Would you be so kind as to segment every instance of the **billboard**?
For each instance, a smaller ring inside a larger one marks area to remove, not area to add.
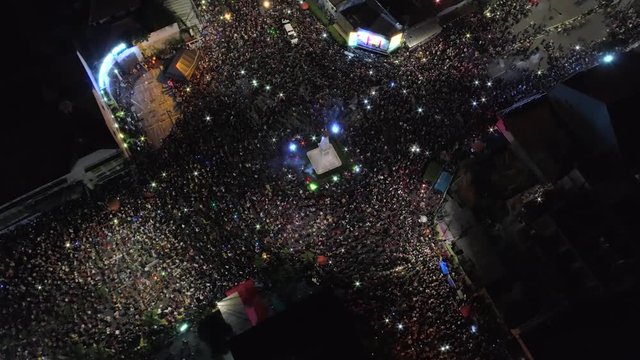
[[[389,48],[389,41],[385,37],[375,33],[362,29],[358,29],[356,33],[356,46],[369,49],[376,51],[382,51],[386,52]]]
[[[401,32],[388,39],[384,36],[378,34],[364,29],[359,28],[357,31],[349,33],[348,45],[351,47],[358,47],[380,52],[388,53],[398,48],[402,42],[403,36]]]

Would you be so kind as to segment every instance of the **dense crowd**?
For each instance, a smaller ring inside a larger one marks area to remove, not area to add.
[[[74,357],[85,349],[101,349],[113,357],[128,358],[152,326],[173,328],[194,311],[223,297],[225,291],[247,278],[269,283],[255,261],[263,255],[295,259],[309,253],[328,257],[329,262],[304,275],[322,285],[346,288],[349,306],[368,320],[382,342],[389,343],[389,357],[401,359],[447,358],[466,359],[507,358],[502,338],[485,330],[495,319],[474,314],[465,318],[459,309],[471,304],[481,309],[463,277],[453,267],[451,280],[443,275],[439,263],[444,251],[431,226],[443,198],[419,180],[426,163],[437,158],[451,168],[469,153],[470,145],[493,124],[495,111],[542,90],[562,78],[597,61],[600,44],[585,44],[581,52],[545,45],[548,67],[542,72],[518,69],[518,80],[509,82],[487,76],[487,64],[499,57],[530,57],[530,43],[540,28],[513,35],[508,29],[528,13],[527,1],[495,1],[492,16],[470,14],[447,25],[439,36],[419,48],[385,57],[339,47],[317,20],[291,0],[262,11],[255,0],[237,0],[203,6],[204,36],[192,45],[200,50],[203,58],[192,80],[173,88],[182,116],[161,148],[136,160],[136,177],[108,185],[108,199],[119,199],[111,209],[102,201],[77,200],[1,236],[0,281],[0,358],[19,359]],[[334,122],[340,126],[330,140],[343,146],[353,165],[315,191],[308,191],[305,153]],[[616,39],[636,37],[629,20],[639,23],[636,13],[610,13]],[[297,46],[288,42],[280,20],[291,19],[301,41]]]

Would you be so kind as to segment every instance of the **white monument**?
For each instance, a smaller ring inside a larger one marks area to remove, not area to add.
[[[323,135],[318,148],[308,151],[307,155],[317,175],[320,175],[326,172],[341,166],[342,162],[335,150],[333,146],[329,141],[328,135]]]

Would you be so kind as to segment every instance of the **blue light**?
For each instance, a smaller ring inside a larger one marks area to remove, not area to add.
[[[116,56],[126,49],[126,45],[124,43],[120,43],[120,44],[113,48],[111,51],[112,56]]]
[[[341,129],[339,125],[335,123],[331,125],[330,129],[333,134],[337,134],[340,133]]]
[[[295,152],[297,149],[297,145],[294,143],[290,143],[289,145],[289,149],[291,152]]]
[[[611,54],[606,54],[602,59],[604,63],[609,63],[613,62],[614,58],[615,57]]]
[[[116,60],[116,56],[126,50],[126,46],[124,43],[120,43],[120,44],[113,48],[103,60],[100,67],[98,77],[98,81],[100,89],[104,89],[109,87],[109,81],[108,74],[114,64]]]

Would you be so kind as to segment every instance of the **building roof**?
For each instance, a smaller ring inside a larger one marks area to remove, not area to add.
[[[329,293],[324,292],[313,295],[293,305],[283,312],[262,322],[256,326],[232,338],[230,342],[230,348],[234,359],[239,360],[272,359],[292,359],[305,360],[328,359],[343,359],[358,360],[367,358],[356,334],[355,324],[357,319],[343,307],[339,300]]]
[[[348,19],[351,24],[354,28],[361,28],[383,36],[390,37],[402,31],[402,26],[393,19],[390,14],[386,13],[384,9],[376,2],[363,2],[347,8],[341,11],[341,14]]]
[[[92,0],[91,3],[89,19],[89,23],[97,23],[105,21],[111,17],[126,13],[136,9],[141,6],[141,0]]]
[[[640,169],[640,152],[638,152],[636,142],[640,134],[638,127],[633,119],[637,117],[637,106],[640,102],[640,65],[640,53],[633,51],[622,54],[618,54],[611,64],[601,64],[576,74],[565,80],[564,85],[602,102],[606,105],[613,130],[620,152],[630,166],[636,169]]]
[[[385,8],[388,12],[404,26],[411,27],[416,25],[426,20],[427,19],[436,17],[441,11],[460,4],[464,0],[441,0],[436,3],[435,1],[431,0],[422,1],[408,0],[378,0],[381,6]]]
[[[608,104],[608,110],[616,136],[619,149],[628,166],[630,166],[637,173],[640,169],[640,151],[638,151],[637,140],[640,136],[640,131],[633,114],[637,113],[637,106],[640,102],[636,95],[636,98],[623,100]]]
[[[199,57],[199,52],[196,50],[183,49],[177,52],[166,71],[167,76],[180,80],[189,80],[193,74],[197,65]]]
[[[79,181],[83,180],[86,172],[88,172],[97,165],[110,161],[117,157],[121,156],[119,149],[100,149],[77,160],[70,172],[67,176],[69,182],[75,181]]]
[[[405,40],[407,45],[412,48],[421,44],[427,41],[436,35],[441,32],[442,28],[439,23],[438,18],[433,17],[426,20],[411,27],[406,31],[405,36]]]
[[[526,102],[521,102],[517,107],[513,107],[505,111],[501,116],[506,129],[517,141],[527,153],[529,157],[547,179],[557,179],[565,174],[570,169],[570,142],[560,125],[560,121],[547,95],[533,98]]]
[[[638,85],[640,82],[640,54],[633,52],[615,55],[615,59],[609,64],[601,64],[576,74],[563,81],[563,84],[605,103],[609,104],[633,97],[638,95]]]

